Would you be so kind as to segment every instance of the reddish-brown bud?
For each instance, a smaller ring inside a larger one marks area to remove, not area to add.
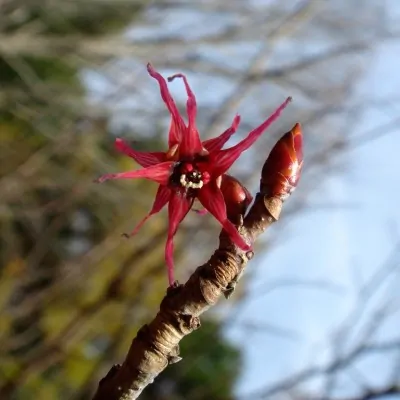
[[[220,184],[220,188],[223,194],[226,206],[228,219],[235,222],[239,216],[243,216],[253,199],[251,195],[247,189],[240,183],[240,181],[230,175],[224,174],[221,178]]]
[[[292,130],[288,132],[276,143],[263,167],[260,188],[263,194],[270,196],[277,197],[284,201],[291,194],[296,187],[300,178],[303,162],[302,139],[302,132],[300,124],[296,123]]]

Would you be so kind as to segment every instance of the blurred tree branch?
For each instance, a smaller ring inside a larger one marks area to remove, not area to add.
[[[329,400],[365,400],[384,399],[384,398],[389,396],[400,395],[400,385],[393,385],[385,387],[376,389],[368,389],[363,393],[358,396],[354,397],[345,397],[330,399],[326,399]]]

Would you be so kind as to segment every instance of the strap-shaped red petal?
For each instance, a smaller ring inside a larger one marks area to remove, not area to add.
[[[169,133],[169,147],[181,142],[183,133],[187,130],[184,122],[174,101],[170,93],[168,88],[167,83],[160,73],[154,70],[153,66],[148,62],[147,68],[149,75],[158,81],[161,96],[167,107],[173,119],[171,127]]]
[[[124,173],[114,173],[103,175],[94,181],[98,183],[102,183],[105,181],[113,179],[128,179],[143,178],[151,180],[156,182],[162,185],[167,185],[168,183],[171,172],[174,162],[165,162],[161,163],[145,168],[139,170],[123,172]]]
[[[236,115],[230,127],[226,130],[219,136],[215,138],[207,140],[203,142],[203,147],[211,153],[221,150],[224,145],[236,131],[238,126],[240,122],[240,116]]]
[[[183,129],[178,126],[174,119],[175,118],[171,118],[169,131],[168,138],[168,145],[169,149],[176,145],[180,144],[182,136],[182,134],[186,132],[187,128],[186,127]]]
[[[175,78],[179,78],[183,79],[187,94],[188,97],[187,102],[188,126],[188,130],[184,135],[183,133],[180,149],[180,155],[184,157],[188,156],[189,157],[199,153],[203,150],[203,148],[196,125],[197,105],[195,96],[190,87],[187,80],[186,76],[182,74],[176,74],[168,78],[169,83]]]
[[[160,185],[157,192],[151,211],[140,221],[131,233],[125,235],[128,237],[134,236],[141,228],[148,219],[153,215],[159,212],[166,205],[170,198],[171,194],[171,190],[166,186],[164,186]]]
[[[193,199],[189,199],[179,193],[175,193],[171,195],[168,209],[169,215],[168,235],[165,250],[165,258],[167,266],[169,284],[171,285],[175,282],[174,275],[174,263],[173,258],[174,246],[173,239],[177,231],[179,225],[189,211],[193,204]]]
[[[233,242],[243,250],[248,250],[251,248],[240,235],[236,228],[227,218],[226,207],[223,195],[221,191],[214,180],[201,189],[198,194],[198,199],[207,210],[219,221],[222,226],[227,232]]]
[[[251,131],[248,136],[236,145],[232,147],[214,154],[214,156],[210,160],[211,171],[208,171],[215,177],[220,176],[226,172],[239,157],[242,153],[254,144],[254,143],[270,125],[277,120],[282,112],[291,101],[291,97],[289,97],[279,106],[271,116],[258,127]]]
[[[147,167],[163,162],[165,159],[165,153],[161,152],[145,152],[137,151],[133,149],[125,142],[122,139],[118,138],[115,141],[115,148],[120,152],[132,158],[143,167]]]

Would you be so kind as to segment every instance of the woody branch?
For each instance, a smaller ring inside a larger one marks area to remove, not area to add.
[[[179,361],[179,343],[184,336],[188,335],[200,327],[200,315],[215,304],[223,296],[228,297],[247,264],[253,256],[254,252],[244,252],[232,243],[228,236],[222,230],[218,247],[207,263],[198,267],[187,282],[183,285],[178,284],[168,289],[166,295],[160,305],[160,310],[152,321],[140,329],[133,340],[125,360],[122,365],[114,365],[105,377],[100,381],[94,400],[130,400],[137,399],[145,387],[150,384],[168,365]],[[245,218],[239,214],[234,218],[239,226],[239,230],[242,236],[251,243],[274,222],[279,218],[283,202],[281,198],[270,194],[269,186],[262,182],[267,180],[267,171],[264,167],[261,178],[260,191],[257,195],[253,205]]]

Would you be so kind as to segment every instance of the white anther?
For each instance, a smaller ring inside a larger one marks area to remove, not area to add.
[[[183,187],[187,188],[198,189],[202,188],[204,184],[203,181],[195,182],[188,180],[186,174],[182,174],[180,177],[180,183],[182,186]],[[192,174],[194,178],[195,178],[202,175],[199,173],[195,172]]]
[[[182,174],[180,178],[180,182],[183,187],[186,187],[187,185],[186,175],[184,174]]]
[[[192,183],[191,187],[195,189],[199,189],[203,187],[203,183],[204,182],[200,181],[197,183]]]

